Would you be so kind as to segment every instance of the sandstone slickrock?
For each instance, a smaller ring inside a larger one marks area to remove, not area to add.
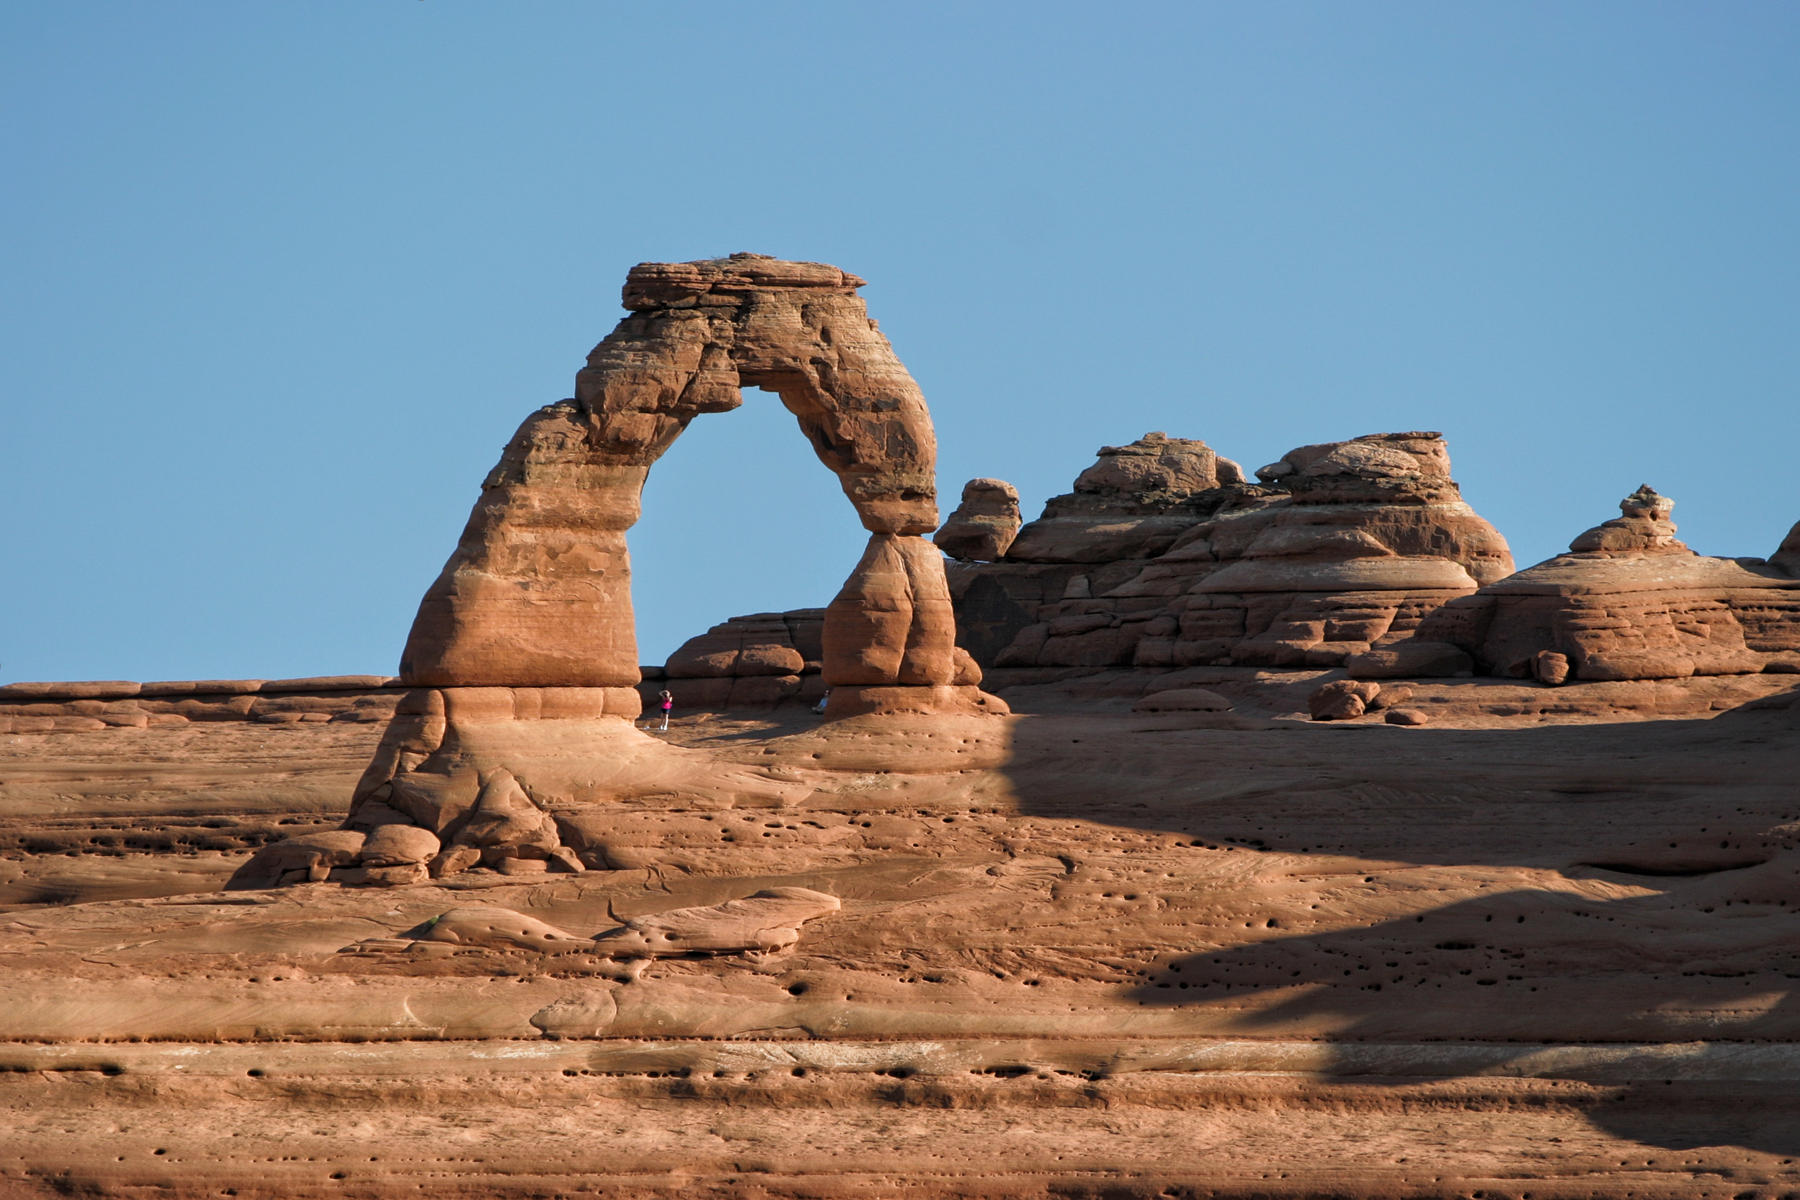
[[[998,479],[976,478],[965,484],[958,507],[932,538],[938,548],[952,558],[964,561],[994,561],[1004,556],[1014,540],[1022,524],[1018,492],[1010,483]]]
[[[759,889],[749,895],[716,904],[686,907],[632,917],[589,938],[577,935],[538,918],[502,907],[489,905],[460,906],[439,914],[408,935],[415,942],[492,949],[520,949],[551,953],[591,953],[606,958],[625,959],[746,954],[762,956],[791,950],[799,939],[801,925],[841,909],[838,897],[806,888],[787,886]],[[408,939],[379,938],[349,947],[351,951],[405,949]]]
[[[799,929],[804,923],[837,911],[842,905],[836,896],[801,887],[785,886],[759,890],[746,897],[713,905],[679,909],[627,919],[620,928],[594,935],[595,949],[608,956],[630,958],[694,954],[774,953],[792,948],[799,939]]]
[[[1403,639],[1429,611],[1513,570],[1505,540],[1460,498],[1442,437],[1435,433],[1400,433],[1299,447],[1258,473],[1264,482],[1248,485],[1237,468],[1201,444],[1150,435],[1131,447],[1106,449],[1070,495],[1050,502],[1043,519],[1026,526],[1000,563],[954,567],[952,577],[961,642],[985,665],[997,667],[1181,667],[1198,665],[1337,666],[1349,656]]]
[[[1800,664],[1800,580],[1776,561],[1699,556],[1676,538],[1671,515],[1674,502],[1645,485],[1620,502],[1621,515],[1575,537],[1569,552],[1485,585],[1473,595],[1450,602],[1419,624],[1412,641],[1388,649],[1423,668],[1435,657],[1451,663],[1459,652],[1482,672],[1555,684],[1571,681],[1625,681],[1752,673]],[[1349,660],[1352,675],[1391,678],[1394,664],[1378,653]],[[1440,673],[1419,668],[1416,675]]]

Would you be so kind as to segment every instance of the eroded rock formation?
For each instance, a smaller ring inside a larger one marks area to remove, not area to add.
[[[823,639],[824,609],[801,609],[783,613],[762,613],[733,617],[688,640],[674,652],[654,678],[648,669],[640,693],[648,700],[664,687],[671,691],[676,708],[719,710],[766,708],[790,699],[814,703],[823,693]]]
[[[1488,585],[1426,617],[1411,640],[1349,660],[1351,673],[1366,677],[1449,674],[1458,663],[1485,673],[1545,682],[1645,680],[1800,669],[1800,582],[1787,555],[1793,533],[1770,561],[1699,556],[1676,538],[1671,515],[1674,502],[1644,485],[1620,502],[1621,516],[1579,534],[1568,552]]]
[[[573,397],[528,417],[488,478],[455,553],[426,595],[402,656],[402,678],[416,686],[633,688],[639,679],[624,532],[636,521],[647,472],[695,416],[737,408],[747,386],[777,393],[876,541],[912,539],[936,529],[935,438],[923,397],[855,293],[863,280],[828,266],[736,254],[716,261],[639,265],[629,273],[622,297],[631,314],[590,354]],[[920,633],[919,654],[937,653],[939,674],[950,672],[949,642]],[[948,596],[940,577],[922,566],[915,583],[927,601]],[[862,592],[854,576],[838,610],[849,614]]]
[[[410,687],[355,794],[348,831],[407,826],[438,842],[430,856],[392,862],[393,850],[272,848],[240,871],[239,886],[334,876],[352,882],[397,883],[483,866],[514,874],[585,868],[554,815],[612,795],[630,758],[652,753],[630,722],[642,711],[625,532],[637,521],[646,474],[696,415],[736,409],[747,386],[777,393],[870,532],[869,546],[823,617],[817,656],[823,682],[836,689],[830,715],[1005,711],[978,688],[979,673],[957,644],[942,555],[921,536],[936,529],[935,438],[923,397],[855,293],[863,281],[834,267],[741,254],[715,261],[640,264],[629,273],[622,295],[630,314],[594,349],[577,377],[576,395],[527,417],[485,482],[457,547],[422,602],[401,658],[401,682]],[[775,699],[797,690],[808,658],[791,645],[739,639],[735,646],[698,650],[672,672],[724,682],[726,700],[748,675]]]
[[[1505,540],[1461,499],[1442,437],[1435,433],[1400,433],[1299,447],[1257,473],[1263,483],[1247,484],[1240,469],[1202,444],[1153,434],[1128,447],[1106,449],[1069,495],[1049,502],[1043,519],[1025,526],[1001,563],[952,569],[961,637],[978,658],[1001,667],[1165,667],[1207,665],[1335,666],[1351,655],[1405,636],[1429,611],[1513,570]]]

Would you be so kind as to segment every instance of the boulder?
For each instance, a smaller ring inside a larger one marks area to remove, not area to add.
[[[351,830],[327,830],[298,835],[263,847],[235,872],[226,885],[227,890],[272,887],[285,882],[321,882],[329,877],[333,869],[355,865],[366,841],[365,833]]]
[[[1232,703],[1221,694],[1197,686],[1156,692],[1142,698],[1133,705],[1134,712],[1212,712],[1229,711],[1232,707]]]
[[[1381,690],[1381,685],[1372,681],[1346,679],[1329,682],[1316,689],[1308,698],[1309,714],[1314,721],[1325,721],[1352,719],[1362,716]]]
[[[359,855],[359,862],[365,867],[391,867],[428,863],[439,853],[441,846],[439,838],[428,830],[405,824],[386,824],[376,829],[368,835]]]
[[[1018,491],[1009,483],[997,479],[977,478],[965,484],[958,507],[931,539],[941,551],[952,558],[965,561],[994,561],[1005,555],[1022,525]]]

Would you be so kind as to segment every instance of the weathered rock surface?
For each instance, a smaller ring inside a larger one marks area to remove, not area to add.
[[[397,679],[371,676],[338,676],[301,679],[138,682],[122,681],[35,682],[0,685],[0,733],[99,732],[115,728],[143,728],[184,725],[191,721],[254,721],[265,724],[298,724],[336,722],[383,722],[391,717],[401,693]]]
[[[420,1195],[857,1196],[1229,1195],[1678,1197],[1794,1191],[1800,1019],[1790,978],[1800,915],[1790,764],[1800,749],[1791,675],[1563,686],[1485,679],[1417,683],[1403,707],[1337,724],[1303,719],[1321,671],[1228,667],[1110,673],[1115,687],[1181,679],[1231,700],[1232,712],[1127,712],[1130,692],[1005,718],[904,717],[820,723],[798,710],[682,726],[611,803],[553,813],[564,841],[611,863],[590,873],[468,876],[382,891],[324,882],[251,894],[216,890],[263,838],[329,824],[382,731],[367,724],[221,722],[0,736],[0,959],[0,1192],[10,1196]],[[664,942],[588,935],[619,924],[676,928],[788,887],[843,897],[822,919],[693,923],[725,952],[646,953]],[[1430,718],[1423,730],[1381,724],[1411,709]]]
[[[862,280],[823,264],[785,262],[756,255],[735,255],[724,260],[640,265],[630,272],[622,295],[631,314],[592,353],[577,379],[576,397],[542,409],[524,422],[486,483],[455,553],[425,597],[402,658],[402,678],[419,686],[632,687],[639,681],[624,532],[636,521],[646,473],[696,415],[738,408],[747,386],[777,393],[876,538],[915,538],[936,528],[935,439],[923,397],[855,295]]]
[[[1795,578],[1800,578],[1800,523],[1796,523],[1786,536],[1774,555],[1769,558],[1769,565]]]
[[[410,687],[353,799],[349,825],[369,830],[390,819],[440,839],[428,869],[436,879],[481,866],[511,875],[586,869],[578,849],[563,845],[556,815],[612,798],[621,776],[593,764],[611,755],[615,768],[655,752],[619,745],[642,708],[625,532],[637,519],[646,474],[695,416],[739,407],[744,387],[777,393],[870,532],[867,550],[817,624],[773,614],[727,622],[678,650],[660,674],[683,706],[773,704],[832,686],[831,719],[873,714],[1005,712],[1005,705],[979,691],[979,670],[958,648],[942,555],[921,536],[936,528],[935,437],[922,396],[855,294],[862,281],[833,267],[741,254],[703,262],[641,264],[628,274],[622,301],[631,314],[591,352],[572,398],[542,409],[524,421],[487,479],[454,553],[423,599],[401,659],[401,680]],[[419,861],[362,863],[345,881],[388,884],[413,880]],[[471,779],[480,787],[472,805],[464,795]]]
[[[678,711],[763,709],[790,699],[812,704],[823,694],[823,641],[824,609],[805,609],[779,613],[763,613],[732,617],[680,646],[652,679],[648,674],[638,691],[653,712],[656,693],[666,687],[671,693]]]
[[[1026,526],[1002,562],[953,568],[959,636],[979,661],[992,667],[1180,667],[1207,664],[1326,666],[1404,638],[1428,612],[1513,570],[1505,540],[1461,500],[1440,434],[1406,432],[1300,447],[1259,472],[1263,484],[1247,485],[1236,467],[1199,444],[1151,437],[1102,455],[1071,496],[1052,501],[1043,520]]]
[[[841,904],[836,896],[801,887],[777,887],[759,890],[746,897],[714,905],[686,908],[629,918],[617,929],[603,931],[594,937],[594,948],[603,955],[622,958],[652,958],[676,955],[769,954],[791,949],[798,941],[802,924],[840,910]]]
[[[994,561],[1005,555],[1023,524],[1017,490],[1010,484],[998,479],[976,478],[965,484],[958,507],[932,538],[938,548],[951,558],[963,561]]]
[[[1041,517],[1020,529],[1007,555],[1010,561],[1038,563],[1100,563],[1153,556],[1165,550],[1198,519],[1213,514],[1226,499],[1218,490],[1243,484],[1245,475],[1235,462],[1219,457],[1206,443],[1153,432],[1125,446],[1101,448],[1097,461],[1078,476],[1070,493],[1049,500]]]
[[[1435,657],[1453,666],[1455,650],[1463,654],[1482,672],[1545,682],[1670,679],[1800,668],[1800,581],[1775,561],[1702,557],[1677,540],[1671,514],[1674,502],[1645,485],[1621,502],[1621,515],[1577,536],[1569,552],[1494,582],[1426,617],[1411,642],[1388,648],[1388,654],[1406,657],[1417,675],[1447,673],[1429,669]],[[1392,677],[1394,665],[1379,653],[1350,659],[1347,666],[1357,676]]]
[[[800,925],[840,909],[837,897],[800,887],[775,887],[718,904],[682,908],[634,917],[587,938],[550,923],[505,907],[480,905],[455,907],[434,917],[403,937],[366,939],[346,949],[350,952],[404,951],[419,943],[496,950],[526,950],[555,954],[588,954],[609,959],[643,959],[744,954],[763,956],[791,950],[799,940]]]
[[[1309,714],[1314,721],[1326,721],[1353,719],[1365,713],[1382,689],[1380,684],[1371,681],[1351,680],[1336,680],[1320,686],[1308,699]]]

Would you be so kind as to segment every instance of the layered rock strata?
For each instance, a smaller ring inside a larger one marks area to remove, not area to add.
[[[377,676],[333,676],[269,680],[23,682],[0,686],[0,734],[67,733],[186,725],[190,722],[241,721],[272,725],[312,723],[374,723],[389,719],[402,692],[396,679]]]
[[[793,699],[813,704],[823,693],[823,631],[825,610],[816,608],[733,617],[682,644],[658,672],[646,669],[640,692],[648,702],[663,688],[670,690],[677,709],[727,710],[765,708]]]
[[[1000,563],[951,568],[960,637],[977,659],[999,667],[1336,666],[1350,656],[1407,635],[1427,613],[1513,570],[1505,539],[1461,499],[1440,434],[1403,432],[1300,447],[1258,472],[1258,485],[1201,443],[1150,435],[1129,447],[1105,449],[1069,495],[1049,502],[1044,518],[1025,527]]]
[[[1453,673],[1457,666],[1503,677],[1533,678],[1545,683],[1668,679],[1800,669],[1800,577],[1789,537],[1772,559],[1701,557],[1676,538],[1671,515],[1674,502],[1645,485],[1620,502],[1621,515],[1576,536],[1569,552],[1492,583],[1428,616],[1408,641],[1349,660],[1351,674],[1370,678]]]

